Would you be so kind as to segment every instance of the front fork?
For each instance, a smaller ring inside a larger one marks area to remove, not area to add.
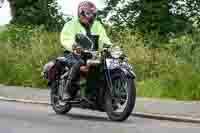
[[[114,89],[112,83],[111,74],[115,71],[121,71],[125,77],[135,79],[136,78],[136,74],[132,70],[128,68],[124,68],[120,67],[113,69],[108,69],[106,65],[106,61],[105,63],[105,69],[106,71],[105,72],[107,84],[110,92],[111,92],[111,96],[113,96],[114,95],[113,90]]]

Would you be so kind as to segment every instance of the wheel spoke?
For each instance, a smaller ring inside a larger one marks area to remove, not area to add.
[[[126,87],[127,89],[127,84],[126,80],[120,78],[116,78],[118,79],[113,80],[114,98],[112,101],[113,105],[113,111],[118,114],[123,112],[127,104],[128,97],[128,93]]]

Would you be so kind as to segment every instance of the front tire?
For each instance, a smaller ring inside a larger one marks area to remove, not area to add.
[[[136,90],[135,86],[134,79],[126,78],[127,86],[127,99],[126,103],[127,102],[125,107],[123,111],[119,113],[117,113],[115,112],[115,108],[113,106],[113,99],[109,90],[108,88],[107,91],[105,95],[105,107],[108,117],[113,121],[123,121],[127,119],[131,114],[134,108],[136,99]],[[112,81],[114,80],[113,78],[120,78],[119,75],[121,74],[116,74],[116,75],[114,74],[112,78]]]
[[[72,107],[71,104],[69,104],[65,103],[64,105],[62,104],[61,106],[60,102],[61,102],[59,97],[60,97],[58,93],[58,85],[59,87],[58,83],[54,82],[53,83],[52,82],[50,86],[51,92],[50,90],[51,105],[54,111],[58,114],[65,114],[70,111]]]

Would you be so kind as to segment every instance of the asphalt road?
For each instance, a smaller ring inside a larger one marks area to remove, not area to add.
[[[200,133],[200,124],[183,123],[179,123],[164,121],[137,118],[132,116],[126,121],[122,123],[117,122],[113,122],[107,119],[106,113],[95,112],[86,110],[76,109],[72,109],[69,114],[61,116],[54,113],[51,107],[43,105],[24,104],[22,103],[6,102],[0,101],[0,133],[71,133],[130,133],[161,133],[159,132],[166,133]]]

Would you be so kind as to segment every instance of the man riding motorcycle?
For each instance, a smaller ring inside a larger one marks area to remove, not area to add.
[[[71,100],[76,91],[80,88],[79,82],[80,80],[80,66],[85,63],[84,62],[81,58],[81,44],[79,44],[78,39],[82,37],[82,34],[77,35],[77,33],[82,33],[88,36],[94,33],[94,34],[99,35],[99,48],[103,48],[103,44],[106,44],[111,46],[112,44],[110,40],[106,34],[106,32],[103,26],[96,18],[97,12],[97,8],[92,2],[86,1],[79,3],[78,10],[78,17],[73,18],[72,20],[65,24],[61,33],[61,43],[62,45],[66,50],[64,55],[70,67],[70,74],[65,87],[65,92],[63,98],[63,100]]]

